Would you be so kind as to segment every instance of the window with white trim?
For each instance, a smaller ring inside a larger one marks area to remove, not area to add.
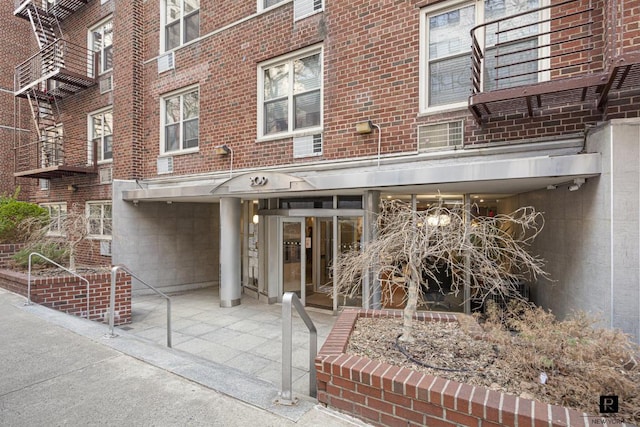
[[[168,51],[191,41],[199,37],[199,18],[200,0],[162,0],[163,10],[162,17],[163,27],[164,51]]]
[[[302,133],[307,134],[320,132],[322,124],[323,86],[322,52],[318,49],[281,60],[271,61],[259,67],[258,89],[259,97],[259,124],[258,135],[264,137],[281,134]]]
[[[66,202],[59,202],[55,203],[44,203],[40,205],[48,211],[50,220],[49,225],[47,232],[47,235],[54,236],[65,236],[64,224],[67,214],[67,206]]]
[[[476,25],[540,7],[543,0],[483,0],[476,2],[451,1],[422,9],[421,27],[422,61],[421,84],[421,110],[426,112],[452,108],[466,108],[471,91],[470,49],[471,45],[470,30]],[[538,66],[537,61],[531,61],[531,55],[535,56],[538,49],[530,49],[539,45],[539,19],[536,14],[528,14],[516,25],[523,25],[515,31],[522,37],[524,31],[531,36],[525,43],[521,41],[501,48],[501,53],[506,49],[512,50],[515,55],[522,56],[513,62],[527,61],[527,65],[499,71],[513,73],[513,77],[507,76],[507,83],[501,83],[501,87],[514,86],[538,82],[538,75],[523,68]],[[485,51],[484,89],[490,90],[494,87],[496,74],[495,61],[491,60],[495,42],[490,36],[484,41]],[[488,28],[487,35],[492,30]]]
[[[109,201],[91,201],[86,203],[86,213],[88,220],[88,228],[89,238],[98,239],[111,239],[112,233],[112,203]]]
[[[263,10],[276,5],[285,1],[286,0],[258,0],[258,11]]]
[[[111,161],[113,157],[112,147],[113,139],[113,113],[111,108],[90,114],[89,117],[89,148],[89,163],[92,163],[94,145],[96,146],[97,158],[97,162],[104,162]]]
[[[199,89],[196,87],[177,92],[164,96],[161,101],[162,126],[161,147],[161,153],[168,153],[192,150],[197,150],[199,143]]]
[[[112,46],[113,42],[113,23],[111,18],[108,18],[89,30],[89,45],[93,51],[98,53],[97,59],[98,63],[98,73],[101,74],[112,70],[113,66],[113,50]]]

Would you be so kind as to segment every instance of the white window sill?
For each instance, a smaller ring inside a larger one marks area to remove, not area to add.
[[[282,133],[266,135],[258,137],[255,142],[257,143],[274,141],[293,138],[296,137],[313,135],[320,134],[324,132],[322,126],[317,128],[311,128],[293,132],[282,132]]]
[[[194,148],[183,150],[179,150],[168,152],[163,152],[157,157],[171,157],[196,153],[200,152],[199,151],[199,147],[195,148]]]

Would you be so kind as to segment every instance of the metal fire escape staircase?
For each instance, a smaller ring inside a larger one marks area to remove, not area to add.
[[[65,152],[64,138],[59,117],[58,101],[94,85],[95,81],[94,58],[93,52],[64,40],[60,22],[86,3],[86,1],[74,0],[17,0],[14,15],[29,21],[35,34],[39,49],[37,53],[16,67],[15,76],[15,96],[26,98],[29,102],[35,126],[38,132],[37,140],[16,147],[16,169],[15,176],[45,179],[49,179],[78,174],[96,173],[96,165],[87,165],[85,154]]]

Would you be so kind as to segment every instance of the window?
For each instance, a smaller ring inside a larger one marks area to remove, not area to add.
[[[113,39],[113,24],[110,18],[108,20],[104,21],[89,31],[89,44],[94,52],[97,52],[98,69],[99,75],[111,70],[113,67],[113,51],[112,47]]]
[[[91,163],[93,159],[93,148],[95,144],[97,155],[97,162],[104,162],[112,160],[113,156],[112,148],[113,132],[113,111],[110,109],[94,113],[89,116],[89,136],[90,140],[89,147],[89,163]]]
[[[64,222],[66,218],[67,214],[67,205],[64,201],[59,203],[47,203],[40,205],[48,211],[50,220],[49,227],[46,235],[57,236],[63,236],[65,233],[64,226]]]
[[[163,121],[162,144],[162,152],[165,153],[187,150],[197,149],[199,141],[199,92],[198,88],[192,88],[185,91],[168,95],[163,98],[161,106]]]
[[[316,50],[315,52],[293,57],[261,66],[259,70],[259,87],[258,91],[260,96],[259,131],[259,136],[267,136],[297,132],[317,133],[322,124],[322,53]]]
[[[105,202],[87,202],[86,211],[88,219],[89,235],[92,238],[102,239],[106,238],[110,239],[112,232],[112,206],[111,202]]]
[[[164,21],[164,50],[170,50],[195,39],[199,36],[199,16],[200,0],[163,0],[164,8],[163,23]]]
[[[275,5],[281,3],[286,0],[258,0],[258,10],[263,10]]]
[[[497,19],[539,7],[542,0],[485,0],[480,2],[468,3],[446,3],[442,6],[423,8],[422,30],[423,58],[423,68],[421,82],[421,110],[431,111],[449,108],[465,107],[471,92],[470,48],[471,44],[470,29],[483,22]],[[532,13],[519,20],[517,33],[521,36],[523,32],[529,32],[532,36],[526,43],[519,42],[506,47],[522,57],[511,62],[520,62],[529,58],[525,56],[536,55],[536,48],[523,54],[521,50],[537,46],[537,15]],[[523,69],[521,65],[518,70],[512,68],[508,72],[520,75],[513,80],[502,83],[500,87],[520,85],[537,81],[536,72],[522,77]],[[496,40],[487,35],[485,53],[486,60],[484,72],[485,76],[495,76],[495,63],[490,58]],[[487,77],[484,82],[486,91],[495,86],[495,78]],[[527,66],[537,66],[537,61],[532,61]],[[489,27],[486,34],[491,33]],[[501,69],[500,73],[507,72]]]

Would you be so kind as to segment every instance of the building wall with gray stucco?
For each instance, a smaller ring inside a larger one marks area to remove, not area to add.
[[[540,280],[531,290],[532,299],[538,304],[553,311],[558,317],[563,318],[575,310],[583,310],[600,317],[602,325],[619,328],[633,336],[636,342],[640,341],[640,328],[639,233],[639,190],[640,164],[639,155],[640,121],[616,121],[594,128],[589,134],[585,148],[587,152],[600,152],[602,156],[602,172],[599,177],[589,178],[578,191],[568,191],[569,183],[552,190],[535,191],[517,196],[519,206],[531,205],[544,214],[545,227],[531,249],[547,261],[546,269],[550,274],[550,280]]]
[[[136,183],[125,181],[114,181],[113,214],[113,263],[127,266],[135,275],[148,284],[164,291],[185,290],[218,285],[219,273],[219,203],[187,203],[141,202],[136,205],[122,200],[121,191],[135,188]],[[144,291],[145,287],[134,281],[134,291]]]

